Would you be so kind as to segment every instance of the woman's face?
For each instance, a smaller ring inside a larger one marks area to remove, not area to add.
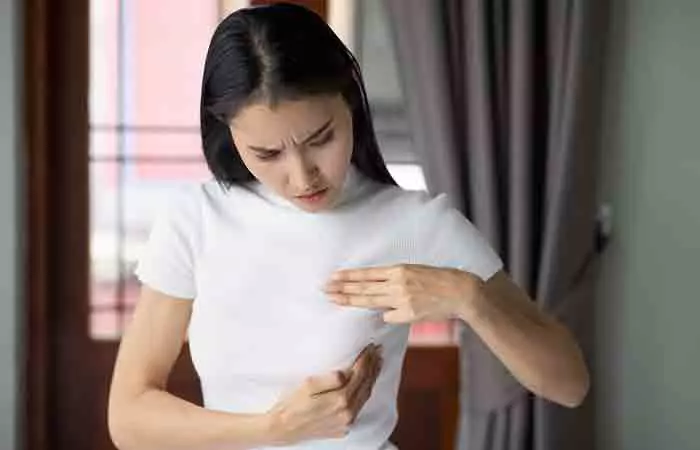
[[[341,96],[317,96],[291,101],[283,101],[272,107],[265,102],[255,103],[241,109],[229,124],[232,136],[241,158],[251,173],[264,185],[305,211],[315,212],[332,207],[342,188],[351,158],[353,146],[352,117],[349,109]]]

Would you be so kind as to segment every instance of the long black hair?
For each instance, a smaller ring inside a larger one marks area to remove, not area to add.
[[[351,161],[363,174],[380,183],[396,185],[386,166],[378,147],[366,94],[359,66],[352,54],[321,17],[304,7],[286,3],[241,9],[231,14],[219,24],[212,37],[206,58],[203,78],[200,111],[201,132],[204,155],[210,170],[217,181],[226,187],[254,179],[237,152],[227,124],[242,107],[257,101],[266,101],[274,105],[281,100],[296,99],[311,95],[341,94],[351,111],[353,124],[353,149]]]

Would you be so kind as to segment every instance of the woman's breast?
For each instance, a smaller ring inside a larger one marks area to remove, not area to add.
[[[194,301],[189,333],[191,355],[200,376],[243,375],[276,376],[287,374],[294,377],[316,375],[348,367],[367,344],[380,340],[396,327],[384,323],[380,311],[337,306],[323,293],[323,287],[335,270],[416,262],[414,243],[393,226],[395,221],[389,217],[384,220],[371,215],[344,219],[339,216],[323,220],[311,220],[302,224],[271,221],[267,223],[237,222],[233,225],[218,220],[218,226],[205,229],[206,246],[196,262],[197,295]]]
[[[200,374],[221,374],[270,376],[285,373],[296,377],[313,375],[347,367],[361,350],[381,333],[385,326],[378,311],[337,306],[329,300],[322,290],[327,279],[339,265],[339,256],[330,252],[305,252],[298,246],[288,245],[284,248],[270,248],[269,243],[256,252],[238,253],[234,261],[213,255],[202,261],[197,272],[197,297],[194,302],[189,334],[191,352],[195,366]],[[228,255],[237,253],[229,250]]]

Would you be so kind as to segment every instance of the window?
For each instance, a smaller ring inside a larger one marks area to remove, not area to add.
[[[379,143],[391,174],[403,188],[415,190],[426,190],[426,184],[422,169],[412,148],[406,111],[405,101],[400,80],[398,65],[391,34],[390,25],[383,2],[374,0],[357,0],[355,4],[355,26],[356,34],[352,38],[352,46],[362,69],[368,97],[372,111],[375,129]]]
[[[391,164],[414,165],[419,170],[417,159],[411,145],[404,95],[400,80],[397,60],[390,30],[390,26],[383,2],[371,0],[358,0],[356,4],[355,21],[357,34],[353,39],[356,57],[361,65],[369,102],[372,110],[376,133],[387,163]]]
[[[89,105],[90,109],[91,239],[91,335],[98,339],[113,339],[120,335],[136,300],[138,289],[133,270],[140,247],[145,241],[158,206],[175,184],[209,177],[201,155],[199,137],[198,109],[201,72],[210,35],[218,21],[221,5],[216,1],[176,0],[168,1],[168,14],[163,14],[161,3],[132,0],[91,0]]]

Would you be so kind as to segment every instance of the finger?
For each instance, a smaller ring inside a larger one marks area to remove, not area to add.
[[[371,309],[392,309],[397,307],[401,304],[400,300],[397,296],[377,295],[364,296],[364,295],[332,294],[328,294],[328,297],[335,303],[339,305]]]
[[[370,383],[363,383],[357,390],[354,396],[350,399],[349,404],[349,408],[354,422],[369,397],[369,391]]]
[[[370,344],[361,351],[355,359],[352,365],[343,371],[344,376],[347,381],[343,387],[347,390],[352,388],[357,383],[358,373],[360,373],[366,365],[372,354],[376,349],[375,344]]]
[[[379,357],[377,347],[372,344],[360,356],[352,367],[352,374],[346,388],[346,394],[350,399],[355,395],[356,391],[371,374],[376,363]]]
[[[368,369],[376,356],[377,348],[375,344],[370,344],[369,346],[365,347],[359,356],[358,356],[350,369],[349,377],[350,379],[348,384],[356,384],[361,377]]]
[[[371,362],[365,373],[360,381],[358,389],[363,389],[367,386],[373,385],[378,377],[381,371],[382,359],[380,355],[376,355]]]
[[[348,369],[352,371],[355,367],[359,365],[359,364],[363,358],[367,358],[370,354],[378,352],[379,348],[376,344],[370,343],[362,349],[362,350],[355,359],[352,366]]]
[[[367,384],[372,385],[375,383],[381,372],[382,367],[383,363],[383,358],[380,353],[377,353],[373,362],[372,367],[369,374],[367,378]]]
[[[331,281],[325,286],[324,291],[329,294],[342,294],[365,295],[385,295],[396,294],[400,292],[401,286],[387,281]]]
[[[350,406],[354,416],[358,414],[369,399],[374,386],[381,372],[382,361],[379,356],[374,363],[370,373],[368,375],[363,381],[350,401]]]
[[[352,412],[355,417],[357,416],[370,397],[374,383],[372,380],[367,380],[367,382],[363,383],[355,396],[352,400],[351,405]]]
[[[384,266],[380,267],[375,267],[338,270],[332,274],[331,279],[333,281],[359,282],[364,281],[386,281],[393,280],[396,274],[398,266]]]
[[[331,391],[338,390],[347,384],[348,378],[346,374],[341,371],[337,371],[326,375],[314,376],[307,379],[306,384],[307,388],[312,396],[319,395]]]
[[[359,368],[356,375],[357,380],[360,385],[364,384],[368,382],[371,383],[373,379],[375,379],[381,366],[382,362],[382,357],[380,351],[380,346],[372,354],[370,359],[366,363],[363,367]]]
[[[415,321],[416,319],[412,313],[403,309],[393,309],[383,313],[383,322],[390,324],[402,324],[411,323]]]

